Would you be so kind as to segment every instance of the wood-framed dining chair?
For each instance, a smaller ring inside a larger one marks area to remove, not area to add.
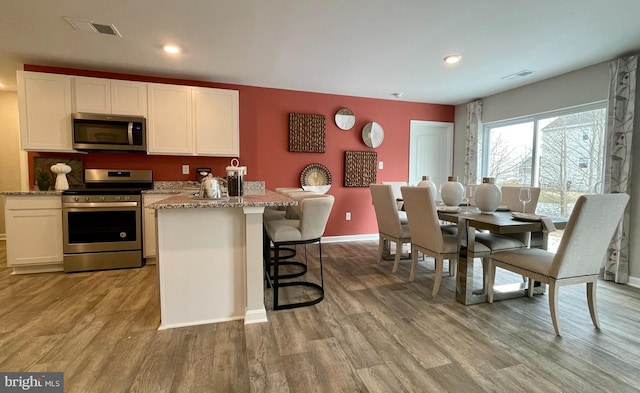
[[[449,259],[450,271],[455,271],[454,267],[459,254],[459,244],[457,235],[446,234],[441,230],[437,211],[434,202],[434,198],[429,187],[401,187],[411,235],[412,274],[417,263],[418,251],[434,258],[436,270],[432,292],[432,296],[437,296],[443,273],[443,259]]]
[[[379,233],[378,261],[384,258],[385,241],[391,241],[395,243],[395,253],[392,273],[396,273],[401,257],[403,244],[410,243],[411,239],[408,225],[402,223],[397,207],[396,202],[391,185],[379,184],[371,184],[369,187],[375,212]],[[412,265],[409,278],[410,282],[414,277],[414,266]]]
[[[533,280],[549,284],[549,310],[556,335],[561,335],[558,319],[558,289],[563,285],[586,283],[587,301],[592,321],[596,329],[600,327],[596,307],[596,288],[598,276],[610,242],[616,230],[629,199],[628,194],[607,194],[603,195],[583,195],[578,198],[570,217],[556,254],[536,248],[497,252],[490,255],[488,259],[489,265],[488,302],[493,303],[493,288],[496,266],[528,277]]]

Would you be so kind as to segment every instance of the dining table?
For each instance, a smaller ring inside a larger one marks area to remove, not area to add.
[[[486,288],[474,288],[475,270],[475,263],[474,253],[476,244],[475,239],[476,231],[481,230],[489,231],[495,234],[504,235],[526,233],[543,232],[543,248],[547,250],[549,232],[558,229],[564,229],[569,218],[557,216],[541,216],[530,214],[526,215],[514,213],[510,211],[497,211],[487,214],[483,213],[475,206],[466,206],[458,209],[438,207],[438,216],[440,220],[458,224],[459,247],[460,251],[457,265],[456,278],[456,300],[466,305],[482,303],[486,302]],[[519,282],[494,286],[494,299],[499,300],[517,297],[528,296],[528,283],[520,278]],[[544,293],[546,285],[537,282],[532,293],[537,294]],[[485,277],[481,277],[480,282],[485,282]]]

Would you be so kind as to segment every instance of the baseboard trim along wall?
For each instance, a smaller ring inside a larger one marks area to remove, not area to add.
[[[322,237],[322,242],[327,243],[346,242],[361,241],[378,240],[378,233],[373,234],[364,234],[356,235],[334,236]]]
[[[630,276],[629,279],[628,285],[632,286],[633,287],[640,288],[640,278],[636,277],[634,277]]]

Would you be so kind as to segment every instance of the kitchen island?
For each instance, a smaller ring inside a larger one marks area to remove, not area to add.
[[[263,235],[263,214],[265,207],[284,207],[297,204],[297,202],[267,189],[259,194],[224,198],[216,200],[198,198],[185,194],[170,197],[147,206],[156,210],[158,262],[157,261],[161,310],[160,330],[164,329],[242,319],[248,324],[267,321],[264,299],[264,288],[262,243]]]

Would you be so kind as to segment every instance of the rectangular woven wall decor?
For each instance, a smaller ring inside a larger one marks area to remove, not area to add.
[[[294,152],[316,152],[325,153],[325,115],[311,114],[289,113],[289,151]]]
[[[371,183],[376,183],[377,169],[377,153],[368,151],[345,151],[344,172],[345,173],[344,182],[344,187],[368,187]]]

